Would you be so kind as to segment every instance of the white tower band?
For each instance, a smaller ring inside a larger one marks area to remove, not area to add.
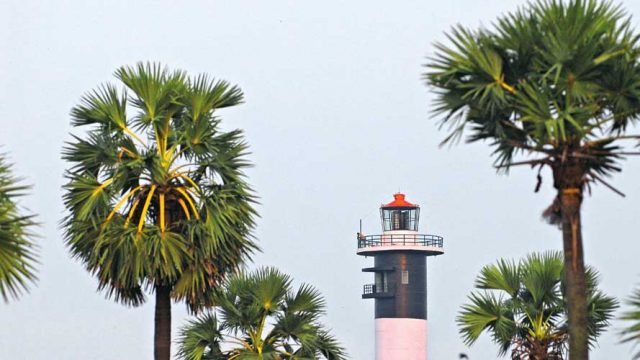
[[[407,202],[404,194],[396,193],[393,202],[381,206],[381,215],[383,231],[382,235],[366,235],[358,233],[358,255],[374,257],[374,267],[365,268],[361,271],[374,273],[375,282],[364,286],[362,298],[375,298],[375,360],[427,360],[427,282],[426,257],[444,254],[443,238],[435,235],[418,234],[418,226],[420,209],[418,205]]]

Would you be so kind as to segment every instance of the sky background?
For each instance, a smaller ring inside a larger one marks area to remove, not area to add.
[[[561,232],[541,221],[540,214],[555,196],[547,173],[540,193],[534,194],[535,173],[527,168],[514,169],[508,176],[496,174],[487,144],[437,147],[445,135],[429,112],[433,96],[420,78],[435,41],[445,41],[444,32],[459,22],[472,27],[489,26],[496,16],[516,8],[525,1],[486,0],[408,1],[145,1],[46,1],[0,0],[0,143],[14,164],[14,173],[35,187],[22,203],[40,216],[40,278],[35,288],[18,302],[0,303],[0,359],[152,359],[154,299],[138,309],[121,306],[96,292],[96,282],[66,251],[58,221],[65,215],[61,197],[65,164],[59,153],[71,130],[68,113],[84,93],[110,80],[116,67],[149,60],[196,74],[203,72],[239,85],[246,93],[246,104],[220,111],[225,129],[244,128],[255,165],[247,174],[260,199],[260,217],[255,234],[263,251],[255,256],[253,266],[272,265],[320,289],[327,301],[328,313],[324,320],[355,360],[373,359],[373,300],[361,300],[362,285],[373,282],[372,275],[360,272],[374,261],[355,255],[358,220],[363,219],[366,234],[380,232],[378,207],[400,189],[422,207],[421,232],[444,236],[446,254],[428,261],[429,359],[457,359],[460,352],[467,352],[472,360],[496,359],[496,348],[485,335],[471,349],[462,345],[454,320],[481,267],[501,257],[519,258],[534,250],[561,249]],[[586,261],[601,271],[601,286],[608,294],[624,299],[639,282],[638,244],[640,158],[626,161],[623,171],[612,182],[628,195],[623,199],[600,185],[584,203],[583,221]],[[631,346],[618,344],[621,323],[615,321],[610,331],[602,337],[591,359],[631,359]],[[182,304],[173,304],[173,337],[189,317]],[[638,26],[640,2],[623,2]]]

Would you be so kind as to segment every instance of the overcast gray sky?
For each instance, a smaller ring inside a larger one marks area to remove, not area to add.
[[[328,301],[328,314],[324,319],[355,360],[373,359],[373,301],[360,299],[363,284],[372,282],[371,275],[359,271],[373,262],[355,255],[358,219],[363,218],[367,234],[379,232],[378,206],[398,190],[406,191],[408,200],[422,205],[421,231],[445,236],[446,255],[429,259],[429,358],[438,360],[457,359],[458,352],[467,352],[473,360],[495,359],[496,348],[485,336],[469,350],[461,343],[454,320],[480,268],[500,257],[522,257],[532,250],[561,249],[560,231],[540,221],[540,213],[554,197],[548,176],[540,193],[534,194],[535,174],[524,167],[502,177],[493,170],[488,145],[459,145],[450,149],[437,148],[442,136],[429,112],[432,96],[419,78],[434,41],[444,40],[443,32],[458,22],[470,26],[489,25],[495,17],[525,1],[486,0],[408,1],[149,1],[66,1],[4,0],[0,2],[0,143],[13,161],[16,173],[34,186],[33,194],[22,202],[40,216],[41,278],[31,293],[17,302],[0,303],[0,359],[152,359],[153,300],[139,308],[126,308],[96,292],[96,282],[66,252],[58,224],[64,212],[61,200],[64,164],[59,153],[70,131],[68,112],[83,93],[112,78],[115,68],[142,60],[157,61],[193,74],[204,72],[239,85],[246,92],[246,105],[221,111],[225,128],[244,128],[255,166],[248,175],[262,201],[256,235],[264,252],[255,256],[254,265],[274,265],[301,281],[317,285]],[[600,185],[584,205],[584,234],[587,262],[601,271],[603,289],[616,297],[626,297],[638,283],[638,234],[640,194],[640,159],[631,159],[613,182],[628,195],[624,200]],[[615,331],[606,333],[591,359],[630,359],[631,347],[619,344]],[[174,304],[174,333],[188,318],[183,305]],[[626,1],[626,9],[640,19],[640,2]]]

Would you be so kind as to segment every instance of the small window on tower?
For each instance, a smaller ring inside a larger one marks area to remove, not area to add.
[[[401,283],[404,284],[409,284],[409,272],[407,270],[403,270],[401,274]]]

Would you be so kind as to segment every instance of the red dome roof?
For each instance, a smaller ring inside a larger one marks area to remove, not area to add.
[[[405,200],[405,194],[401,193],[398,193],[394,194],[394,199],[395,200],[387,204],[382,205],[383,208],[392,207],[418,207],[418,205],[417,204],[413,204]]]

